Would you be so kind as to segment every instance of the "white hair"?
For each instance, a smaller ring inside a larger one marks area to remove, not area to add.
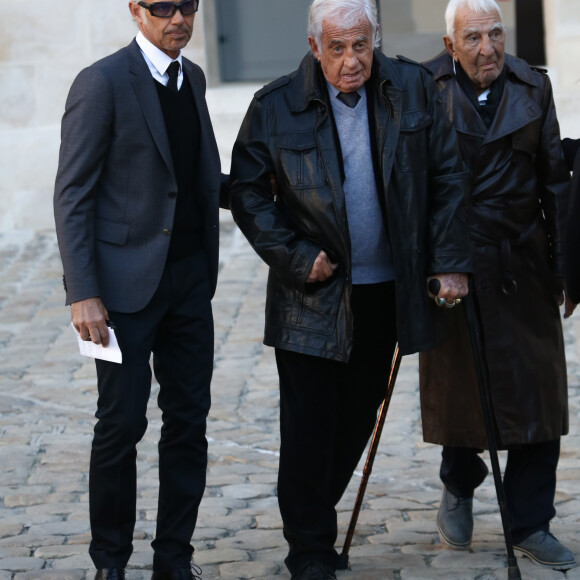
[[[308,30],[308,36],[314,38],[320,53],[322,53],[321,37],[322,35],[322,25],[325,20],[339,20],[341,28],[349,28],[354,26],[359,23],[361,17],[367,18],[371,26],[373,45],[376,49],[379,45],[379,31],[377,9],[375,0],[314,0],[309,11]]]
[[[450,0],[447,7],[445,15],[447,34],[452,40],[455,40],[454,36],[455,32],[455,20],[458,10],[466,6],[478,14],[485,14],[493,12],[497,12],[501,20],[502,16],[501,10],[496,0]]]

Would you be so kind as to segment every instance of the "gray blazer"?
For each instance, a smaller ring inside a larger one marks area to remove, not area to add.
[[[154,80],[135,40],[130,45],[84,69],[75,80],[70,90],[62,123],[60,155],[54,195],[54,210],[58,242],[64,269],[67,304],[99,295],[108,310],[129,313],[141,310],[150,300],[158,286],[166,261],[173,224],[176,199],[170,193],[178,191],[165,124]],[[220,193],[223,207],[227,207],[226,176],[221,175],[218,151],[205,99],[205,78],[200,68],[185,58],[183,67],[191,86],[201,123],[200,168],[198,195],[202,196],[199,205],[203,212],[203,246],[207,255],[213,295],[217,279]]]

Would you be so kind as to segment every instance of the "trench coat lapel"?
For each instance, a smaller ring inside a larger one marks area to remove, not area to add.
[[[541,117],[542,111],[538,104],[529,97],[523,85],[513,83],[508,80],[505,85],[498,109],[487,134],[484,141],[484,145],[513,133]]]
[[[130,61],[130,72],[133,76],[133,85],[136,96],[153,139],[161,155],[171,174],[174,175],[174,171],[169,142],[162,110],[157,91],[151,74],[135,40],[129,46]]]
[[[459,84],[456,75],[453,60],[446,51],[443,51],[425,65],[431,70],[438,85],[447,115],[449,119],[458,133],[482,139],[487,135],[488,128]]]
[[[454,125],[457,132],[470,136],[483,138],[489,131],[485,123],[457,81],[446,83],[442,91],[442,97],[446,107],[448,116]]]

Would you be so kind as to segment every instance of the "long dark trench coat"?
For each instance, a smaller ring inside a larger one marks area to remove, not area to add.
[[[531,68],[523,61],[506,55],[506,83],[496,116],[488,129],[455,79],[451,57],[445,54],[427,63],[440,89],[446,110],[457,131],[462,154],[472,173],[472,191],[469,206],[470,231],[474,246],[473,277],[480,308],[492,403],[500,446],[555,440],[568,430],[567,377],[560,315],[556,297],[557,280],[562,274],[562,235],[570,178],[561,151],[559,130],[548,76]],[[448,327],[447,337],[435,350],[420,354],[421,406],[425,441],[445,445],[487,448],[463,307],[450,310],[441,309],[440,317]]]

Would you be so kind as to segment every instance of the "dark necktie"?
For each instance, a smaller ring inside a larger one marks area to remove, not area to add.
[[[340,100],[350,108],[355,108],[360,98],[360,96],[356,91],[348,93],[340,92],[337,94],[337,98]]]
[[[168,66],[167,73],[169,77],[169,82],[168,80],[167,88],[173,92],[178,93],[178,79],[180,68],[179,61],[174,61]]]
[[[493,119],[493,112],[488,105],[488,99],[479,101],[479,114],[482,119],[488,128],[489,128]]]

